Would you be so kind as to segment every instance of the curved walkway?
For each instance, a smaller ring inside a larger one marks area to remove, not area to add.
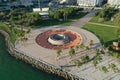
[[[39,58],[47,62],[48,63],[49,63],[55,66],[60,66],[58,65],[62,66],[67,65],[71,65],[75,62],[74,61],[70,63],[69,62],[71,61],[68,51],[68,49],[64,50],[64,51],[61,55],[60,57],[65,57],[63,58],[58,61],[56,56],[56,51],[54,50],[48,49],[40,46],[35,42],[35,38],[41,33],[52,29],[64,29],[71,30],[75,32],[76,32],[82,36],[82,41],[85,45],[89,45],[90,40],[94,40],[94,48],[99,48],[100,44],[100,42],[98,38],[93,34],[85,30],[78,28],[79,27],[69,26],[64,27],[58,26],[52,26],[54,27],[49,27],[37,29],[32,30],[30,34],[29,35],[28,41],[24,42],[24,44],[21,44],[21,42],[16,43],[15,48],[34,57]]]
[[[95,13],[95,11],[92,11],[84,17],[80,19],[74,23],[70,26],[64,26],[66,27],[60,26],[44,27],[45,28],[36,29],[32,29],[30,34],[26,36],[29,36],[28,41],[25,42],[21,44],[21,42],[16,42],[15,47],[16,49],[25,53],[29,55],[34,57],[35,58],[40,59],[47,62],[48,63],[52,65],[60,67],[58,66],[69,66],[70,66],[74,64],[74,61],[81,58],[81,54],[82,56],[87,54],[94,55],[94,48],[98,48],[102,45],[101,44],[99,40],[95,35],[90,32],[80,28],[85,24],[93,17],[94,17]],[[81,35],[82,39],[82,43],[86,44],[84,45],[89,45],[90,40],[93,40],[95,44],[93,46],[91,50],[83,52],[78,53],[76,56],[71,59],[70,60],[69,52],[68,54],[69,50],[70,49],[65,49],[61,54],[58,60],[58,57],[57,59],[56,51],[54,50],[49,49],[39,46],[35,41],[35,39],[39,34],[49,30],[53,29],[64,29],[71,30],[75,32],[76,32]],[[84,73],[81,73],[81,67],[80,69],[79,69],[75,67],[69,67],[65,68],[65,67],[64,68],[62,67],[63,69],[64,70],[79,77],[81,77],[85,76]],[[88,78],[89,76],[88,74],[86,77]],[[79,70],[80,72],[78,72]],[[80,75],[84,75],[82,76]],[[93,80],[92,78],[91,80]]]

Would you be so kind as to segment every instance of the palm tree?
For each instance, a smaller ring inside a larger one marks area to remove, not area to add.
[[[95,58],[93,61],[93,65],[95,66],[96,69],[96,67],[98,63],[98,62]]]
[[[91,39],[89,44],[91,47],[94,43],[93,39],[92,41]]]
[[[91,49],[87,46],[86,45],[86,50],[90,50]]]
[[[95,50],[96,55],[99,55],[100,54],[100,50],[98,49]]]
[[[104,72],[105,73],[109,72],[108,71],[108,68],[107,70],[106,66],[102,66],[100,70]]]
[[[77,67],[81,66],[82,64],[82,62],[78,60],[77,60],[74,62]]]
[[[69,53],[70,57],[73,58],[71,57],[75,54],[75,50],[72,48],[70,48]]]
[[[86,62],[90,59],[88,55],[85,55],[81,57],[82,62]]]
[[[109,69],[110,67],[112,71],[113,69],[114,73],[117,69],[115,64],[111,63],[110,65],[109,63]]]
[[[102,59],[102,57],[101,56],[97,56],[95,59],[98,61],[101,61]]]
[[[79,49],[79,45],[77,45],[75,47],[77,51]]]
[[[26,35],[27,33],[29,38],[29,34],[31,31],[31,27],[28,27],[27,32],[26,30]]]
[[[57,49],[56,52],[58,58],[61,54],[62,50],[61,49]]]
[[[80,49],[81,47],[82,49],[85,47],[84,43],[81,43],[80,45]]]

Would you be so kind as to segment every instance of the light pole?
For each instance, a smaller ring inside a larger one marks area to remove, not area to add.
[[[40,9],[40,11],[42,11],[41,7],[40,0],[38,0],[38,6]]]

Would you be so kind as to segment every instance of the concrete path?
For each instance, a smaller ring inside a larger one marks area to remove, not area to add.
[[[82,18],[73,23],[71,26],[82,27],[84,26],[82,25],[85,25],[90,19],[94,17],[96,12],[94,11],[89,11],[91,12]]]
[[[80,28],[84,26],[83,25],[87,23],[91,18],[95,16],[95,11],[92,11],[84,17],[80,19],[74,23],[70,26],[58,26],[46,27],[38,29],[32,29],[30,34],[27,36],[29,36],[28,41],[25,42],[21,44],[21,42],[16,42],[15,46],[16,50],[17,50],[24,53],[25,54],[34,58],[38,60],[40,60],[44,61],[49,64],[57,67],[62,66],[67,66],[74,65],[74,61],[79,59],[82,57],[80,56],[86,55],[86,54],[90,56],[94,56],[94,50],[95,48],[99,48],[101,45],[100,41],[95,35],[90,32]],[[59,57],[59,60],[56,55],[56,50],[47,49],[38,45],[35,41],[35,40],[37,36],[38,35],[43,32],[50,30],[51,29],[65,29],[74,31],[81,35],[82,39],[82,43],[86,44],[84,45],[89,45],[90,40],[93,40],[95,44],[94,44],[92,49],[87,51],[85,50],[81,52],[83,53],[79,52],[78,51],[77,56],[74,56],[71,60],[69,54],[69,49],[64,50]],[[88,73],[89,74],[92,70],[85,71],[81,72],[81,68],[76,68],[76,66],[72,67],[66,67],[68,68],[64,70],[67,71],[69,73],[75,74],[75,75],[83,78],[84,76],[88,78],[90,79],[88,79],[89,80],[91,79],[89,77],[91,77],[90,75],[84,75]],[[96,78],[92,79],[90,80],[94,80]],[[88,66],[90,66],[89,64]],[[86,80],[88,80],[86,79],[84,79]],[[68,69],[70,70],[67,70]]]
[[[79,67],[67,67],[65,68],[64,66],[63,70],[68,71],[68,72],[76,75],[80,77],[81,78],[83,78],[83,80],[120,80],[120,74],[116,72],[115,72],[109,68],[109,64],[113,63],[114,64],[118,67],[116,68],[120,68],[120,63],[118,63],[118,61],[114,59],[109,56],[101,55],[103,60],[99,62],[99,63],[96,68],[94,66],[92,62],[92,61]],[[101,66],[106,66],[109,72],[105,73],[99,70],[103,67]]]
[[[52,29],[64,29],[71,30],[75,32],[76,32],[81,35],[82,39],[82,43],[86,44],[84,45],[89,45],[90,40],[93,40],[95,44],[94,45],[93,47],[95,48],[99,48],[101,44],[100,43],[99,39],[93,34],[89,32],[78,27],[70,26],[63,27],[61,26],[51,26],[53,27],[49,27],[37,29],[32,30],[30,34],[29,33],[28,41],[27,41],[22,44],[20,43],[22,42],[18,42],[15,44],[15,48],[21,52],[23,52],[27,55],[33,57],[37,59],[40,59],[52,65],[57,66],[61,66],[68,65],[66,66],[73,65],[74,63],[74,61],[71,61],[68,51],[69,49],[64,50],[60,57],[61,58],[63,59],[56,60],[57,58],[56,54],[56,50],[47,49],[38,45],[35,41],[36,37],[41,33]]]
[[[90,24],[98,25],[102,26],[113,27],[119,27],[117,26],[110,25],[98,23],[91,22],[87,22]]]

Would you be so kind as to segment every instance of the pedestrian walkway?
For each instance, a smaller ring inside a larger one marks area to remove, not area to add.
[[[69,63],[71,60],[69,56],[69,52],[68,54],[69,49],[65,49],[61,55],[61,57],[65,57],[61,59],[60,58],[57,62],[56,57],[57,59],[56,54],[56,50],[48,49],[38,45],[35,41],[36,38],[39,34],[49,30],[63,29],[70,30],[79,34],[82,38],[82,43],[83,43],[87,46],[89,46],[89,43],[91,39],[94,41],[94,46],[95,48],[99,48],[101,45],[99,40],[95,35],[90,32],[85,30],[78,27],[70,26],[63,26],[65,27],[57,26],[53,26],[49,27],[36,29],[31,30],[31,34],[30,32],[29,37],[27,41],[25,42],[23,43],[25,44],[21,44],[21,42],[17,42],[19,43],[15,45],[15,48],[20,51],[28,54],[29,55],[33,56],[35,58],[40,59],[47,62],[48,63],[55,66],[63,66],[67,64],[68,65],[73,65],[74,63],[74,61],[73,61],[70,63]]]
[[[117,27],[119,26],[115,26],[106,24],[97,23],[91,22],[87,22],[90,24],[98,25],[102,26],[113,27]]]
[[[84,25],[91,19],[95,16],[96,11],[89,11],[91,12],[82,18],[73,23],[71,26],[82,27],[84,26],[82,25]]]

